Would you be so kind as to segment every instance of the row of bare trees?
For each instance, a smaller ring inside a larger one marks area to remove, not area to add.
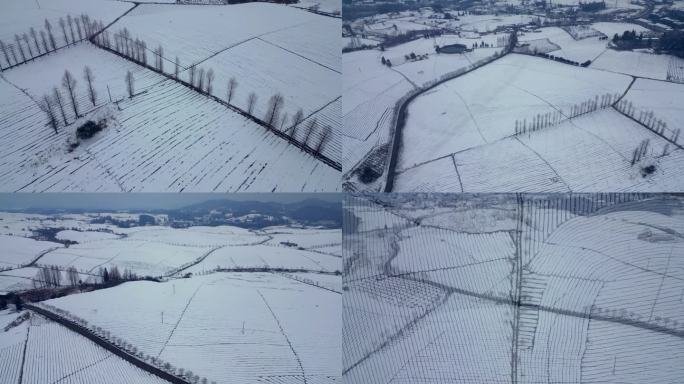
[[[42,266],[38,271],[33,281],[34,288],[54,288],[62,286],[63,275],[58,266],[53,265],[51,266]],[[78,272],[75,267],[71,266],[66,269],[67,281],[68,285],[73,286],[79,285],[81,281]]]
[[[62,78],[62,90],[58,86],[53,87],[52,92],[44,95],[41,101],[41,108],[46,114],[48,120],[48,124],[52,127],[56,134],[58,133],[58,127],[62,122],[64,127],[70,124],[66,111],[68,106],[67,101],[68,101],[73,112],[73,121],[81,117],[80,109],[76,93],[77,79],[66,69]],[[83,72],[83,77],[87,86],[88,97],[94,108],[97,103],[97,93],[94,87],[95,76],[89,66],[85,66]],[[66,97],[63,96],[62,91],[66,93]]]
[[[666,122],[656,117],[653,111],[647,111],[642,109],[637,112],[637,109],[631,101],[622,100],[615,105],[616,109],[636,120],[654,132],[672,141],[673,143],[678,144],[681,128],[670,130]]]
[[[124,351],[125,351],[150,365],[152,365],[170,374],[189,382],[193,384],[210,384],[209,379],[205,377],[201,377],[196,373],[191,370],[175,366],[158,357],[146,353],[132,343],[120,337],[115,336],[112,332],[94,324],[64,309],[43,302],[34,304],[41,308],[61,317],[63,319],[78,325],[92,334]],[[214,380],[211,384],[217,384]]]
[[[102,22],[93,20],[86,14],[74,17],[68,14],[66,18],[59,18],[59,27],[61,34],[54,28],[47,18],[44,22],[44,29],[38,31],[32,26],[27,33],[15,34],[13,43],[6,43],[0,40],[0,52],[4,58],[5,66],[0,60],[0,70],[14,66],[28,61],[42,55],[49,53],[67,45],[92,37],[99,31],[104,28]]]
[[[128,29],[124,28],[114,35],[114,45],[101,44],[106,47],[112,49],[123,56],[135,62],[165,75],[169,75],[198,92],[214,96],[215,73],[212,68],[205,69],[196,64],[192,64],[186,68],[182,67],[179,57],[175,57],[173,73],[165,73],[164,64],[165,59],[163,46],[159,45],[152,50],[153,62],[148,64],[147,51],[147,43],[138,38],[134,38]],[[269,99],[266,112],[261,121],[271,130],[278,131],[318,154],[322,154],[332,135],[332,129],[329,125],[321,126],[315,118],[310,119],[303,125],[305,118],[303,110],[299,109],[295,115],[290,119],[287,113],[283,113],[285,98],[279,93],[274,95]],[[255,117],[258,100],[258,95],[254,92],[249,92],[245,100],[244,109],[235,106],[238,82],[234,76],[227,80],[225,100],[231,106],[251,116]],[[132,76],[129,71],[126,78],[127,86],[130,98],[134,95]],[[181,72],[188,70],[186,79],[181,78]],[[104,37],[105,42],[108,37]],[[96,43],[100,43],[96,38]]]
[[[607,93],[600,96],[596,96],[585,101],[571,106],[568,112],[558,110],[542,114],[537,114],[529,121],[526,119],[515,121],[514,135],[520,135],[540,130],[548,127],[557,125],[564,121],[587,113],[594,112],[600,109],[609,108],[620,98],[620,94],[611,94]]]
[[[631,161],[631,165],[633,165],[637,163],[647,154],[649,145],[649,139],[645,139],[634,149],[633,154]]]

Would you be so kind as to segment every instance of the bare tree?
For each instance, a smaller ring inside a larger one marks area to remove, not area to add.
[[[230,103],[234,95],[235,91],[236,88],[238,84],[235,78],[231,77],[228,81],[227,92],[227,102]]]
[[[93,82],[94,80],[94,76],[89,66],[85,66],[84,69],[84,77],[88,86],[89,98],[93,105],[94,107],[96,104],[97,98],[97,94],[94,88]]]
[[[83,38],[83,34],[81,28],[81,21],[78,17],[74,19],[79,39],[80,40],[84,39]]]
[[[286,113],[284,113],[280,122],[279,129],[282,132],[284,129],[286,125],[288,118],[288,114]]]
[[[81,15],[84,28],[87,37],[90,38],[95,35],[96,31],[95,27],[95,23],[91,21],[89,16],[87,14],[83,14]]]
[[[61,113],[65,127],[68,123],[64,107],[64,103],[60,92],[58,88],[54,86],[53,91],[54,99]]]
[[[48,94],[43,96],[43,102],[41,107],[46,114],[48,119],[48,124],[52,127],[56,134],[58,134],[58,125],[55,113],[53,108],[52,101]]]
[[[147,47],[145,42],[143,41],[141,41],[141,60],[146,66],[147,62]]]
[[[34,43],[36,50],[37,54],[40,55],[41,53],[40,46],[37,35],[36,30],[32,27],[31,27],[29,32]]]
[[[281,94],[275,94],[270,98],[267,113],[265,117],[265,120],[268,126],[275,128],[274,124],[278,121],[280,112],[282,107],[284,98]]]
[[[126,75],[126,80],[127,90],[130,98],[132,98],[134,94],[134,80],[132,72],[129,70]]]
[[[161,44],[160,44],[157,49],[158,53],[158,62],[157,69],[160,71],[158,72],[163,72],[163,48]]]
[[[257,101],[257,96],[254,92],[250,92],[249,96],[248,94],[247,105],[247,113],[251,115],[253,111],[255,105]]]
[[[75,87],[77,83],[76,79],[74,78],[68,70],[66,70],[62,79],[62,85],[67,91],[70,98],[75,116],[79,119],[80,115],[78,109],[78,104],[76,98],[75,91]]]
[[[115,34],[114,36],[115,42],[114,49],[115,51],[123,54],[123,52],[121,42],[121,35],[119,34]]]
[[[332,130],[330,126],[325,126],[320,137],[320,139],[315,149],[315,153],[321,154],[323,150],[329,139]]]
[[[89,20],[89,17],[85,14],[81,14],[80,17],[81,23],[83,27],[83,31],[84,35],[86,38],[90,38],[92,34],[91,33],[91,24]]]
[[[66,24],[63,18],[60,18],[59,23],[61,30],[62,28],[63,36],[66,46],[67,45],[69,44],[68,37],[66,29]]]
[[[34,56],[32,48],[31,48],[29,39],[27,34],[25,33],[23,33],[22,37],[25,43],[29,53],[30,58],[33,58]]]
[[[15,48],[14,50],[14,45],[10,44],[9,45],[8,47],[15,64],[18,64],[19,62],[18,57],[17,59]]]
[[[192,87],[194,87],[195,83],[196,64],[192,64],[189,68],[189,82]]]
[[[16,34],[14,35],[15,39],[15,40],[19,49],[20,54],[22,58],[22,62],[24,62],[26,61],[26,57],[21,44],[20,37]]]
[[[69,27],[72,43],[75,43],[76,41],[73,26],[73,20],[71,16],[72,15],[67,15],[67,23]]]
[[[79,283],[79,276],[78,272],[74,266],[71,266],[66,269],[68,279],[71,286],[77,286]]]
[[[0,40],[0,52],[1,50],[3,54],[8,65],[9,66],[13,65],[12,64],[10,60],[10,58],[7,46],[6,46],[2,40]]]
[[[200,68],[198,72],[198,83],[197,87],[201,93],[202,90],[203,92],[204,86],[204,69],[202,68]]]
[[[208,94],[212,94],[212,84],[214,77],[214,73],[213,69],[210,68],[207,72],[206,75],[206,93]]]
[[[140,40],[136,38],[133,42],[133,48],[131,54],[133,61],[137,61],[140,62],[139,59],[139,50]]]
[[[308,123],[304,139],[302,143],[306,145],[308,145],[309,138],[310,138],[312,133],[316,130],[317,126],[317,120],[314,116],[314,119],[313,117],[309,123]]]
[[[290,130],[290,137],[295,138],[298,126],[301,124],[304,119],[304,115],[303,111],[300,107],[293,117],[292,126]]]
[[[46,35],[45,31],[41,30],[40,32],[42,44],[45,51],[45,53],[48,53],[50,51],[47,38],[46,39]]]
[[[52,26],[50,22],[46,19],[45,20],[45,29],[47,30],[47,34],[49,38],[50,43],[52,47],[52,51],[56,49],[56,44],[54,36],[52,30]]]
[[[124,29],[120,32],[120,36],[123,54],[126,56],[130,57],[131,53],[130,40],[130,33],[128,29],[126,28],[122,28]]]

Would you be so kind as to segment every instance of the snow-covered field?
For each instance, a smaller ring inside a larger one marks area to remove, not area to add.
[[[569,116],[573,107],[606,94],[621,95],[626,91],[632,80],[627,76],[562,64],[547,60],[519,55],[510,55],[484,67],[431,89],[413,100],[408,107],[408,117],[404,128],[394,187],[395,191],[470,191],[474,192],[513,191],[589,191],[622,190],[647,191],[678,190],[682,188],[676,169],[682,166],[682,150],[672,145],[670,133],[666,134],[667,140],[609,107],[574,118],[529,134],[517,135],[509,128],[531,121],[538,114],[552,113]],[[651,102],[640,103],[644,97],[634,99],[636,110],[658,105],[663,110],[661,118],[672,127],[676,126],[677,108],[663,103],[651,93]],[[649,140],[648,157],[632,165],[633,151],[643,140]],[[654,164],[655,172],[647,177],[640,173],[642,168]],[[677,92],[677,85],[665,83],[661,87],[669,85],[670,95]],[[644,79],[634,84],[636,96]]]
[[[213,100],[131,61],[84,42],[3,72],[0,81],[0,143],[4,148],[0,157],[0,177],[3,191],[259,191],[339,191],[340,172],[260,125]],[[305,127],[318,124],[311,135],[301,126],[293,136],[313,149],[319,146],[327,129],[327,143],[321,146],[321,153],[339,164],[342,151],[339,78],[340,65],[339,19],[281,5],[258,3],[224,6],[144,4],[123,16],[131,5],[123,2],[107,1],[110,11],[122,17],[106,29],[114,46],[114,34],[127,27],[132,36],[144,39],[151,50],[161,43],[164,48],[164,73],[173,75],[175,58],[179,56],[181,77],[184,81],[191,63],[204,70],[214,67],[213,95],[225,100],[228,78],[235,77],[237,84],[230,103],[247,110],[248,95],[253,91],[256,97],[253,115],[261,120],[266,116],[270,97],[278,93],[284,97],[277,128],[289,128],[297,110],[302,109]],[[53,87],[58,87],[64,102],[64,113],[53,103],[59,127],[55,133],[43,111],[44,95],[54,96]],[[108,119],[108,127],[76,146],[76,128],[89,120]],[[76,97],[79,119],[62,84],[62,76],[67,68],[76,80]],[[86,65],[92,70],[97,98],[94,106],[90,101],[83,73]],[[125,74],[132,72],[135,97],[129,99]],[[80,1],[54,0],[77,8]],[[120,13],[113,12],[115,7],[124,7]],[[152,53],[148,52],[149,63],[153,62]]]
[[[681,102],[680,99],[684,93],[684,84],[678,84],[667,82],[644,79],[637,79],[625,97],[625,99],[631,102],[645,112],[652,111],[657,118],[663,120],[667,125],[669,131],[684,127],[684,107]]]
[[[344,172],[354,168],[372,149],[388,143],[393,109],[398,100],[413,89],[413,86],[404,76],[380,64],[381,52],[370,50],[342,54],[343,64],[343,94],[342,105],[344,148],[343,160]]]
[[[135,384],[161,384],[167,382],[133,365],[78,334],[71,331],[56,323],[36,314],[31,314],[30,318],[6,331],[0,330],[0,375],[3,383],[18,383],[37,384],[59,382],[79,384],[93,383],[112,384],[124,382]],[[0,324],[3,328],[18,317],[17,313],[6,311],[0,311]]]
[[[204,276],[175,280],[163,283],[143,282],[127,283],[114,288],[47,301],[47,304],[66,310],[104,329],[134,345],[141,351],[219,383],[237,383],[272,382],[286,376],[293,382],[333,383],[339,380],[341,361],[341,294],[269,273],[217,273]]]
[[[682,258],[674,256],[683,251],[679,237],[684,226],[684,203],[680,196],[663,195],[605,194],[516,195],[402,195],[349,196],[344,207],[354,219],[346,224],[343,311],[344,382],[363,383],[518,382],[675,382],[684,372],[677,361],[682,359],[683,309],[680,297],[682,289]],[[480,218],[463,221],[472,225],[452,228],[435,225],[450,216]]]
[[[25,33],[30,34],[31,27],[38,33],[42,30],[46,32],[44,23],[47,18],[52,26],[57,47],[64,45],[63,36],[59,23],[60,18],[66,19],[68,15],[78,17],[82,14],[88,14],[91,20],[101,20],[104,24],[108,24],[133,7],[133,4],[127,2],[103,0],[41,0],[35,1],[13,0],[3,0],[0,16],[0,39],[6,44],[15,44],[14,37],[15,33],[21,36]],[[4,67],[6,63],[4,56],[0,55],[0,63]],[[29,35],[30,42],[33,38]]]
[[[0,269],[11,267],[15,267],[27,265],[42,253],[52,249],[58,248],[62,245],[44,241],[37,241],[32,239],[13,236],[0,235],[0,242],[2,245],[2,256],[0,256]]]
[[[126,27],[132,35],[145,41],[150,48],[160,45],[164,48],[165,68],[166,73],[173,73],[176,57],[180,62],[182,77],[187,80],[190,71],[186,68],[193,64],[206,71],[213,69],[215,76],[212,94],[227,101],[228,80],[235,77],[237,84],[231,103],[246,110],[249,93],[254,92],[257,97],[253,115],[262,118],[267,114],[269,97],[280,93],[284,98],[282,113],[292,118],[298,109],[302,109],[305,116],[314,114],[339,97],[341,72],[339,31],[341,27],[339,19],[314,14],[303,10],[266,3],[250,3],[231,6],[207,6],[141,5],[110,28],[116,32]],[[339,162],[340,147],[335,154],[331,149],[323,153]],[[339,128],[339,122],[335,121],[333,136]],[[206,38],[219,34],[221,39]]]
[[[341,294],[342,246],[341,229],[283,225],[251,230],[227,225],[178,228],[163,225],[129,226],[142,216],[131,212],[103,213],[45,214],[6,213],[0,214],[0,246],[3,250],[2,266],[11,268],[0,272],[0,294],[20,294],[27,304],[47,290],[33,290],[47,286],[49,296],[32,303],[59,317],[49,321],[29,306],[28,311],[0,310],[0,382],[15,383],[23,376],[22,382],[36,384],[50,382],[113,384],[124,382],[137,384],[167,382],[150,373],[153,366],[193,383],[338,383],[341,377]],[[105,284],[105,267],[113,277],[115,266],[121,274],[127,271],[148,279]],[[60,277],[57,287],[43,279],[45,267],[55,268]],[[125,227],[90,222],[108,216],[106,220],[121,220]],[[67,272],[70,267],[77,268],[79,284],[73,285]],[[27,237],[50,233],[54,241],[37,241]],[[168,223],[171,214],[154,214],[157,223]],[[19,316],[28,316],[26,320],[4,329]],[[112,347],[126,354],[123,359],[111,353]],[[80,329],[67,328],[76,316]],[[14,304],[14,299],[2,297],[3,303]],[[98,345],[84,336],[98,338]],[[132,360],[142,364],[135,369]]]
[[[107,106],[103,116],[114,116],[114,124],[81,145],[72,154],[67,151],[68,142],[74,134],[63,129],[56,135],[44,123],[44,116],[32,100],[7,83],[0,84],[3,89],[2,109],[8,111],[0,125],[3,142],[12,143],[8,151],[3,151],[2,189],[6,191],[225,191],[327,191],[339,189],[339,172],[302,151],[258,125],[215,102],[183,86],[167,80],[148,89],[146,93],[120,103],[121,111]]]
[[[547,39],[561,48],[547,53],[551,55],[582,63],[588,60],[593,60],[607,50],[607,40],[601,40],[597,37],[590,37],[576,41],[569,33],[562,29],[557,27],[540,28],[537,32],[530,32],[518,37],[521,43],[531,40],[542,39]]]
[[[652,36],[653,32],[640,25],[625,21],[581,23],[566,27],[544,27],[548,18],[522,15],[463,14],[452,9],[451,19],[426,7],[419,10],[373,15],[349,22],[353,35],[380,40],[420,29],[443,28],[441,36],[415,39],[401,44],[353,52],[343,54],[343,133],[345,142],[343,153],[344,188],[351,191],[380,191],[386,179],[387,160],[395,155],[397,160],[392,187],[394,191],[525,191],[678,190],[683,187],[673,171],[679,166],[680,148],[672,142],[678,122],[677,109],[666,104],[680,98],[676,86],[668,87],[667,97],[634,97],[631,101],[626,95],[634,76],[678,82],[684,81],[684,64],[676,57],[654,54],[649,50],[629,52],[615,51],[610,44],[613,35],[629,31]],[[536,140],[534,133],[525,137],[514,137],[516,123],[520,127],[549,114],[563,120],[608,94],[612,101],[601,104],[612,111],[558,124],[568,135],[540,134],[546,140]],[[557,61],[513,54],[492,62],[470,73],[432,88],[428,85],[446,74],[455,73],[502,51],[509,31],[495,28],[519,24],[517,53],[546,53]],[[637,111],[668,110],[655,117],[668,124],[664,140],[642,125],[628,120],[609,107],[619,98],[630,101]],[[391,142],[399,100],[427,84],[429,89],[408,104],[396,154]],[[640,170],[651,164],[630,165],[632,154],[642,140],[650,140],[649,156],[659,170],[652,178],[639,176]],[[482,42],[491,46],[456,55],[437,54],[434,46],[458,43],[471,47]],[[607,4],[608,11],[641,9],[641,5],[623,2]],[[619,133],[613,124],[626,125],[635,135],[629,138]],[[581,159],[585,166],[566,169]],[[391,61],[391,67],[380,63],[382,58]],[[590,69],[577,65],[591,61]],[[635,82],[635,95],[642,80]],[[562,160],[557,153],[568,157]]]
[[[352,171],[371,153],[389,142],[393,112],[396,102],[416,87],[435,80],[446,74],[459,70],[493,54],[501,48],[479,48],[466,54],[436,54],[435,45],[441,46],[458,43],[470,46],[474,43],[486,42],[495,46],[498,35],[489,35],[473,39],[449,35],[435,38],[420,39],[389,48],[384,51],[366,50],[343,54],[343,91],[342,106],[344,142],[342,160],[344,173]],[[406,60],[404,56],[412,54],[428,57],[420,60]],[[383,57],[391,61],[394,65],[390,69],[380,62]],[[346,178],[354,178],[347,173]]]
[[[96,282],[100,279],[101,269],[116,267],[121,271],[128,270],[140,276],[176,276],[187,273],[201,273],[222,269],[275,268],[333,273],[341,270],[341,233],[339,229],[269,227],[262,230],[251,230],[230,226],[205,227],[197,226],[181,229],[162,226],[152,226],[121,228],[108,224],[92,224],[88,222],[97,214],[61,216],[48,216],[9,214],[3,214],[1,223],[6,226],[0,237],[0,244],[6,251],[0,259],[0,267],[7,270],[0,272],[0,291],[26,290],[33,287],[33,280],[37,279],[38,267],[57,266],[61,271],[73,266],[81,275],[83,281]],[[55,237],[59,240],[68,240],[77,242],[67,247],[60,243],[48,241],[37,241],[27,237],[33,235],[32,231],[50,228],[74,228],[57,232]],[[62,272],[64,283],[66,274]]]
[[[591,68],[601,69],[607,71],[654,79],[663,80],[667,79],[667,72],[672,60],[680,66],[684,64],[684,59],[665,54],[657,55],[643,52],[621,51],[608,50],[591,64]]]

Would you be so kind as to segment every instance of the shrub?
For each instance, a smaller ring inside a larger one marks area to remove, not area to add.
[[[88,139],[94,136],[98,132],[102,130],[105,126],[104,121],[100,121],[99,124],[89,120],[77,129],[76,134],[79,139]]]
[[[655,165],[648,165],[650,166],[643,167],[641,170],[642,177],[645,177],[649,175],[654,173],[656,169]]]

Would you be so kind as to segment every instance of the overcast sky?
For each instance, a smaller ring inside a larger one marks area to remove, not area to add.
[[[252,200],[256,201],[290,203],[312,198],[329,201],[341,201],[343,194],[329,193],[242,193],[224,194],[200,193],[194,194],[188,193],[85,193],[0,193],[0,210],[37,208],[60,209],[134,209],[146,210],[178,208],[210,200],[218,200],[222,199],[238,201]]]

